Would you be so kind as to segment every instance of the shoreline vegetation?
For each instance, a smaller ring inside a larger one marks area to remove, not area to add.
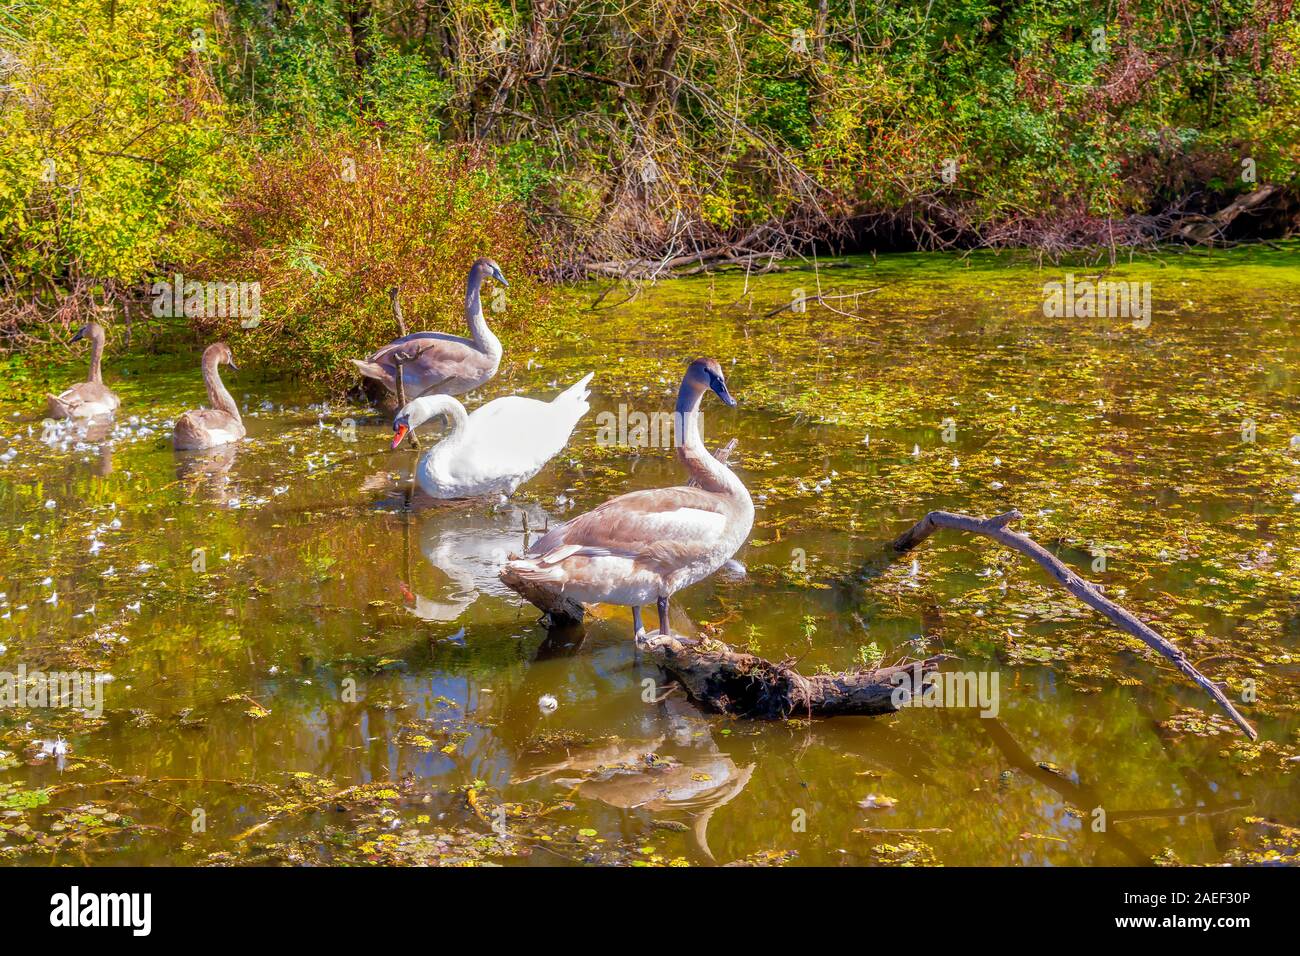
[[[1114,264],[1080,251],[1043,261],[1028,250],[980,250],[901,253],[784,260],[764,276],[732,267],[676,279],[687,287],[704,282],[712,304],[746,302],[748,313],[768,320],[782,314],[800,321],[815,316],[868,318],[882,306],[873,299],[914,287],[917,291],[946,274],[975,289],[981,275],[1041,290],[1044,319],[1055,322],[1091,322],[1079,300],[1091,300],[1097,315],[1110,315],[1119,325],[1142,329],[1152,323],[1151,286],[1163,274],[1220,276],[1291,269],[1300,258],[1300,238],[1201,248],[1175,244],[1128,251]],[[193,374],[195,352],[203,347],[207,334],[235,336],[241,366],[266,382],[297,379],[334,399],[367,403],[377,398],[354,373],[347,343],[336,349],[325,338],[319,351],[288,358],[276,352],[283,340],[274,330],[243,327],[237,314],[215,320],[185,315],[183,308],[158,318],[151,313],[153,302],[175,299],[176,274],[135,297],[95,311],[108,330],[113,379],[134,379],[147,372],[185,377]],[[581,334],[584,323],[603,314],[614,315],[670,292],[663,280],[595,280],[549,283],[520,272],[522,286],[536,280],[537,304],[530,314],[512,316],[513,300],[501,314],[488,311],[489,322],[502,333],[513,353],[537,357],[551,351],[550,339],[569,341]],[[52,323],[50,344],[0,352],[0,403],[28,406],[84,372],[86,354],[64,334]],[[399,305],[406,326],[458,334],[464,322],[457,288],[440,300],[429,293],[418,316]],[[393,305],[393,288],[407,301],[408,287],[400,283],[364,306],[375,336],[387,340],[400,331]],[[1139,290],[1129,310],[1110,311],[1109,286]],[[213,287],[204,283],[198,292],[205,302]],[[1094,288],[1099,295],[1093,301],[1084,287]],[[664,423],[646,422],[652,432]],[[308,366],[314,359],[322,363],[318,370]],[[237,288],[227,293],[237,303]],[[349,312],[358,313],[359,298]]]
[[[454,328],[464,263],[491,254],[513,281],[495,322],[541,324],[564,302],[563,282],[593,278],[615,289],[677,275],[782,271],[840,255],[915,250],[1002,250],[1038,263],[1080,260],[1107,267],[1134,253],[1276,241],[1294,235],[1300,222],[1300,19],[1289,0],[1263,0],[1198,9],[1162,0],[1117,3],[1102,11],[1064,2],[991,5],[969,0],[920,7],[902,3],[693,0],[474,2],[175,0],[16,0],[0,18],[0,362],[5,354],[61,355],[72,330],[96,316],[118,343],[161,323],[200,342],[236,333],[249,361],[341,390],[346,358],[392,338],[389,290],[398,286],[409,314],[430,327]],[[152,288],[178,275],[204,283],[258,284],[257,322],[196,307],[159,315]]]

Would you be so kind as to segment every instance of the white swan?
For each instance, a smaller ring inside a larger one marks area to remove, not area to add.
[[[449,435],[422,456],[415,472],[418,484],[431,497],[442,499],[513,493],[564,448],[578,422],[589,410],[587,386],[594,373],[589,373],[549,403],[517,396],[503,397],[487,403],[468,415],[462,403],[448,395],[427,395],[410,402],[395,416],[392,448],[396,449],[407,434],[438,415],[446,415],[450,424]]]
[[[508,562],[502,574],[554,588],[576,601],[630,606],[633,610],[634,635],[642,632],[641,605],[657,603],[661,633],[669,635],[668,602],[672,594],[711,575],[736,553],[750,533],[755,513],[751,496],[739,478],[705,449],[700,432],[699,407],[703,394],[712,389],[729,407],[737,404],[729,393],[719,364],[711,359],[698,359],[690,365],[681,383],[675,413],[683,431],[676,455],[696,485],[635,491],[616,497],[550,531],[529,548],[526,557]]]

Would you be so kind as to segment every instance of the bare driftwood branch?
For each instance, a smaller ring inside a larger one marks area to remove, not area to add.
[[[1266,205],[1280,192],[1280,187],[1275,184],[1265,184],[1252,191],[1238,197],[1226,207],[1209,216],[1194,215],[1185,217],[1170,230],[1172,235],[1183,240],[1200,243],[1209,243],[1222,238],[1227,229],[1238,216]]]
[[[985,518],[941,511],[931,511],[891,544],[896,553],[913,550],[939,528],[950,528],[988,537],[1007,547],[1025,554],[1046,570],[1070,593],[1103,615],[1118,627],[1140,640],[1169,660],[1213,699],[1251,740],[1257,740],[1258,734],[1216,684],[1199,672],[1182,651],[1132,614],[1106,597],[1098,587],[1084,580],[1043,547],[1024,534],[1008,530],[1006,526],[1022,516],[1015,510],[990,518]]]
[[[711,646],[655,632],[638,637],[638,646],[681,682],[694,699],[714,709],[747,717],[774,719],[797,714],[824,715],[892,713],[893,676],[917,665],[913,664],[872,671],[803,677],[785,663],[773,663],[749,654],[740,654],[720,644]],[[911,551],[941,527],[986,536],[1033,559],[1070,593],[1165,657],[1213,699],[1252,741],[1259,735],[1216,684],[1203,675],[1176,646],[1108,598],[1097,587],[1081,578],[1043,547],[1025,535],[1006,528],[1022,515],[1015,510],[990,518],[939,511],[930,512],[891,544],[895,552]],[[582,621],[586,608],[556,591],[525,582],[504,568],[500,579],[555,620]],[[735,446],[734,440],[714,454],[725,463]],[[925,672],[934,669],[941,658],[930,658],[919,664]]]
[[[400,286],[394,286],[389,289],[390,303],[395,318],[399,333],[399,337],[405,337],[407,333],[402,309],[400,301]]]

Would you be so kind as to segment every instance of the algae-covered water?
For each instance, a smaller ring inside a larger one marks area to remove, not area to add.
[[[506,334],[503,371],[468,404],[515,392],[544,397],[593,370],[593,408],[566,451],[511,500],[436,505],[409,493],[414,452],[389,452],[390,426],[379,414],[249,370],[228,376],[250,437],[223,454],[178,456],[169,446],[170,421],[203,399],[196,357],[108,356],[105,367],[124,404],[111,431],[49,432],[35,395],[0,408],[0,675],[85,672],[103,706],[0,708],[0,860],[9,863],[714,863],[1062,865],[1294,861],[1300,838],[1300,419],[1299,247],[1288,245],[1203,256],[1170,255],[1119,265],[1104,278],[1150,284],[1150,318],[1044,316],[1044,283],[1096,274],[1095,268],[1037,267],[982,257],[898,256],[753,277],[694,277],[627,292],[581,287],[559,320]],[[719,359],[740,407],[704,406],[708,442],[740,441],[731,461],[757,500],[755,528],[735,567],[676,596],[673,625],[814,672],[947,653],[943,668],[984,679],[993,707],[915,707],[887,717],[756,723],[702,713],[633,650],[629,612],[605,607],[582,631],[547,633],[535,611],[498,583],[495,568],[532,533],[622,491],[680,482],[669,447],[634,447],[636,415],[667,411],[686,361],[702,353]],[[1166,662],[1057,589],[1036,566],[988,541],[941,531],[910,557],[890,561],[882,546],[932,508],[990,515],[1016,507],[1025,514],[1018,526],[1176,643],[1235,699],[1262,736],[1252,745]],[[807,310],[773,310],[821,290]]]

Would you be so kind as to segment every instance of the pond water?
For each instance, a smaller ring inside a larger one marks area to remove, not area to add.
[[[990,257],[895,256],[754,277],[699,277],[628,291],[578,288],[573,306],[545,327],[506,333],[503,371],[470,404],[513,391],[543,397],[594,370],[592,408],[567,450],[510,501],[436,504],[409,493],[414,452],[389,452],[390,426],[381,416],[248,371],[226,376],[246,412],[249,440],[221,455],[180,457],[170,449],[169,422],[203,400],[196,358],[107,357],[108,379],[124,399],[113,433],[44,437],[38,403],[0,407],[0,670],[93,671],[103,696],[102,715],[66,708],[0,709],[0,861],[15,863],[689,863],[1080,865],[1292,861],[1300,842],[1300,534],[1300,335],[1293,326],[1299,245],[1209,255],[1168,255],[1120,265],[1105,278],[1150,284],[1151,319],[1044,316],[1044,283],[1097,270],[1015,264]],[[911,708],[887,717],[756,723],[700,712],[634,651],[628,610],[600,607],[582,631],[547,633],[536,612],[496,581],[496,566],[534,532],[624,491],[680,482],[670,449],[598,440],[602,421],[668,410],[686,360],[717,357],[740,406],[705,399],[706,440],[740,439],[732,463],[757,500],[755,529],[733,568],[676,596],[673,625],[814,672],[946,652],[945,669],[996,679],[995,717],[964,707]],[[940,531],[910,557],[889,561],[883,545],[935,507],[988,516],[1015,507],[1024,530],[1179,645],[1241,705],[1262,736],[1251,745],[1171,666],[1059,590],[1038,567],[988,541]],[[824,303],[773,312],[820,287]]]

